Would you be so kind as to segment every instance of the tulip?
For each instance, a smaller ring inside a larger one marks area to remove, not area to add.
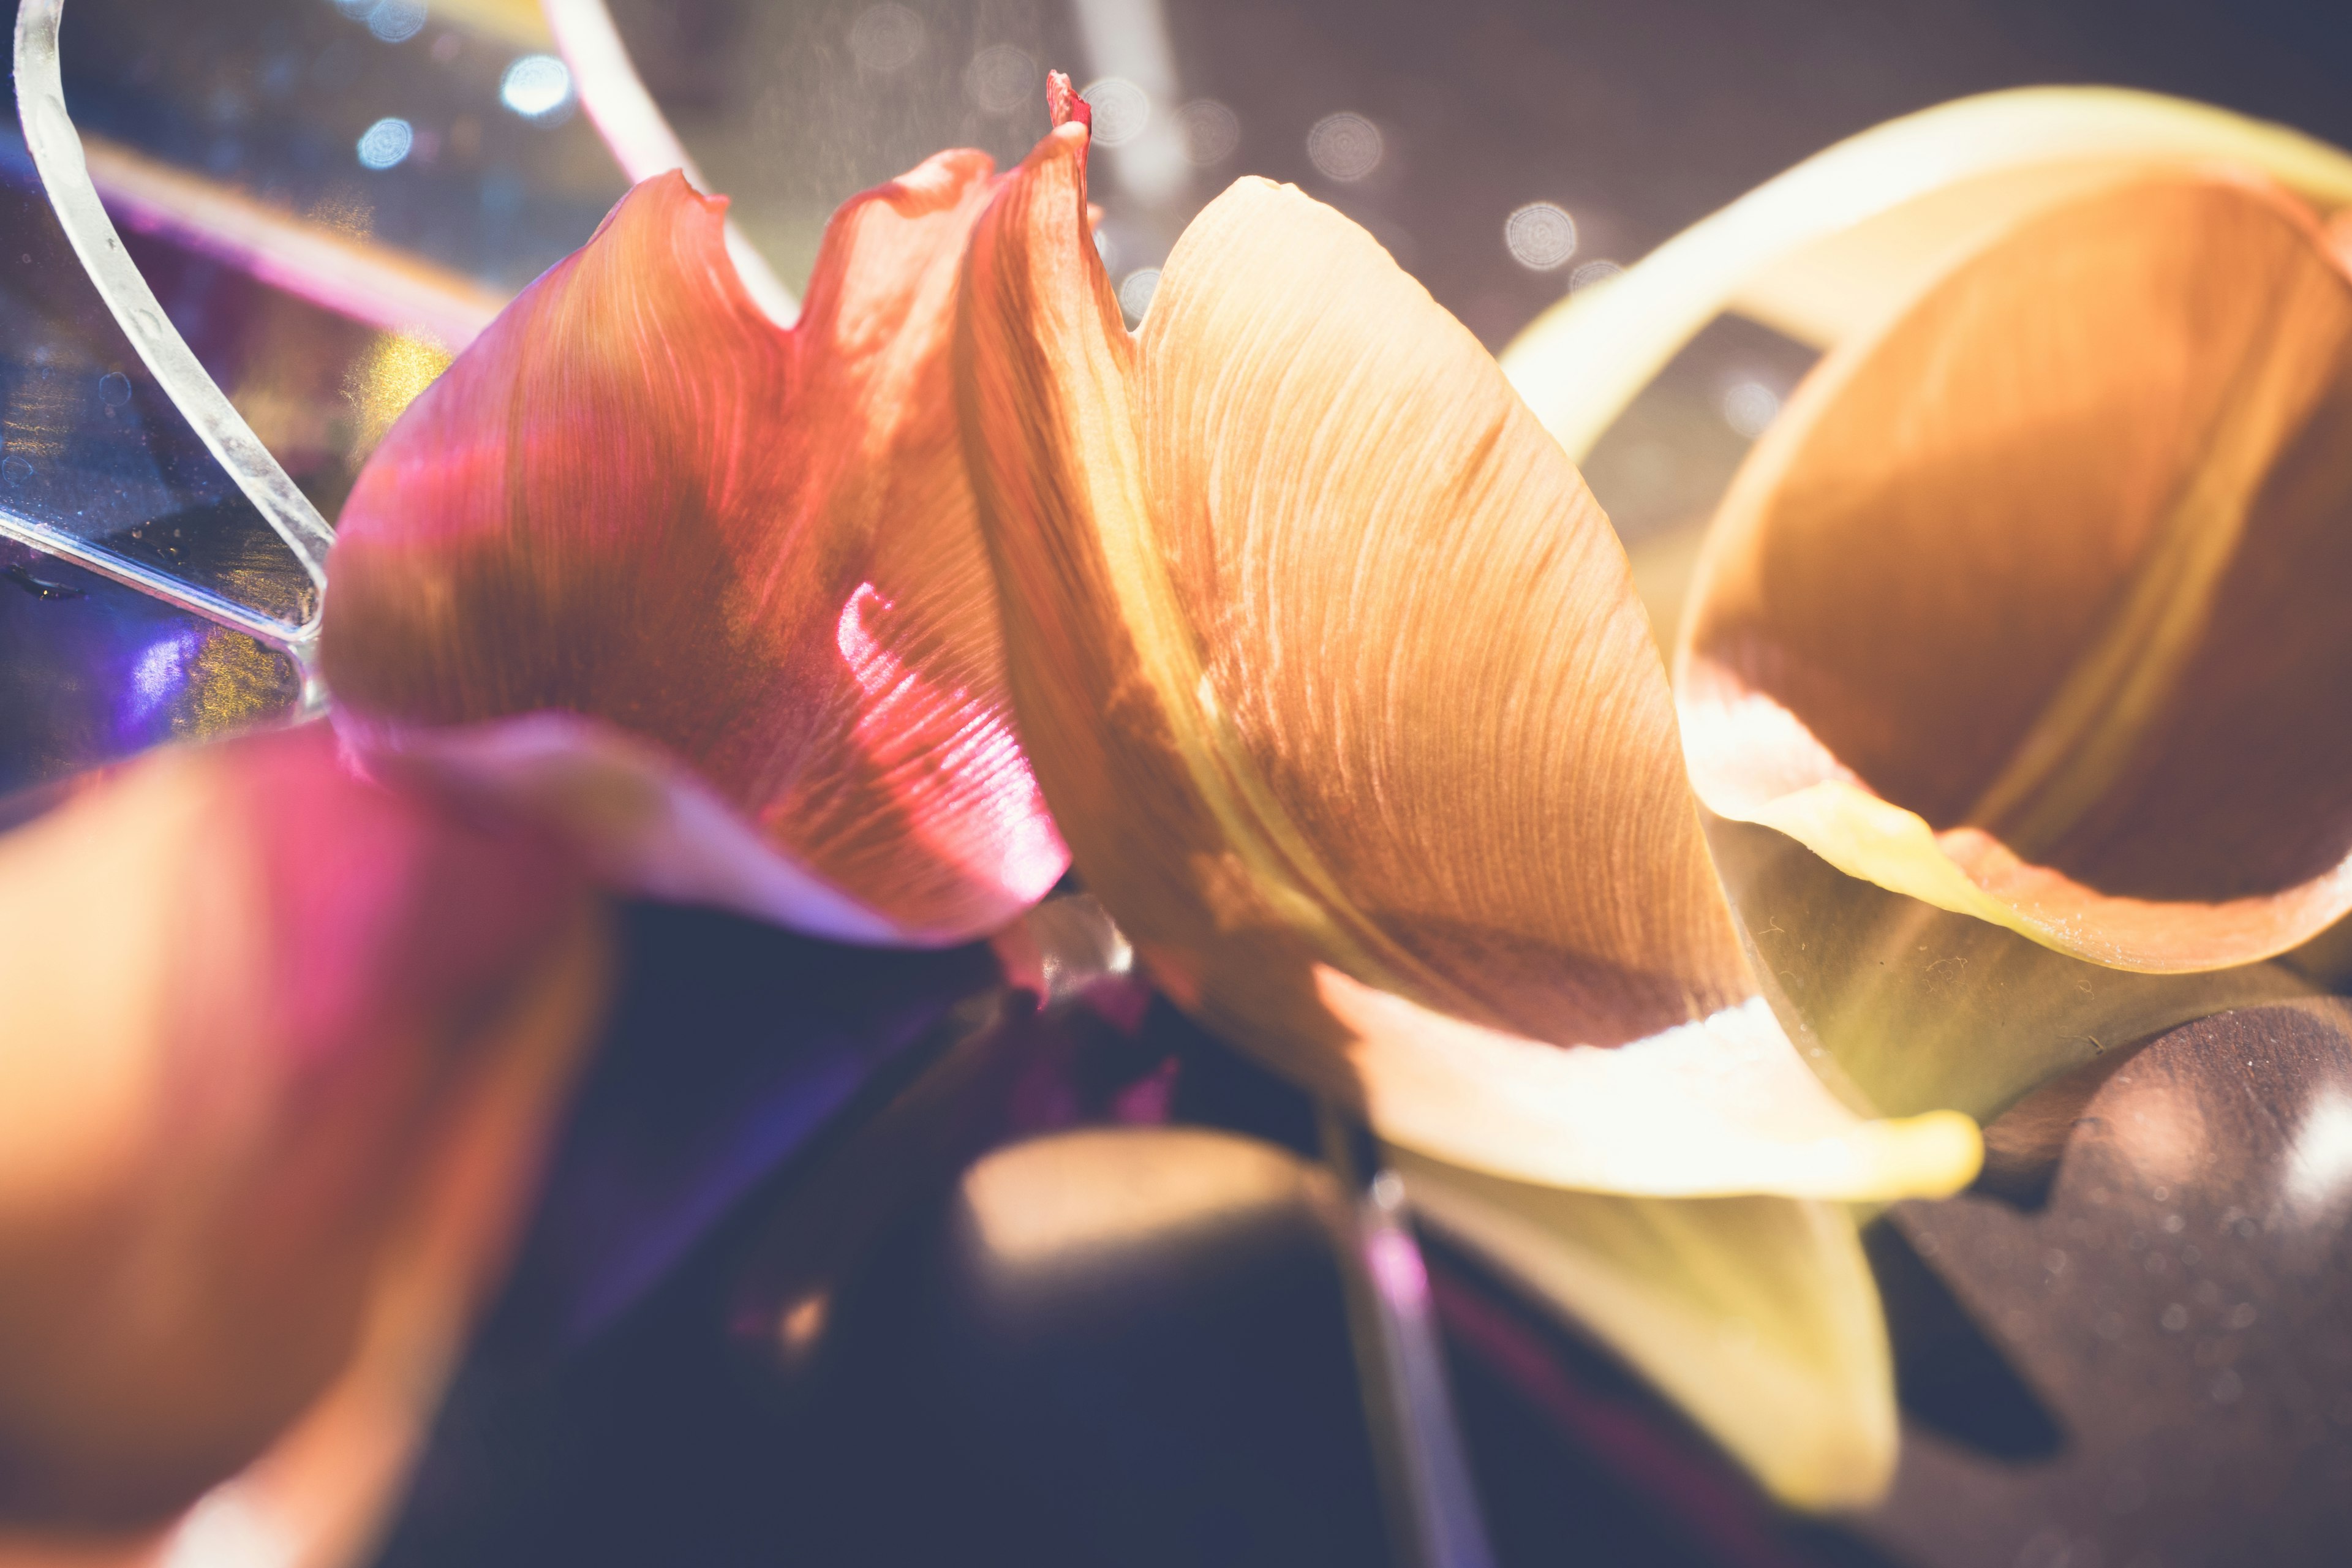
[[[2015,226],[1820,366],[1734,481],[1698,569],[1678,655],[1679,709],[1696,785],[1716,813],[1775,827],[1849,874],[2099,964],[2157,973],[2218,969],[2273,956],[2307,941],[2352,908],[2352,755],[2318,711],[2352,672],[2352,633],[2317,602],[2352,576],[2340,525],[2352,488],[2352,280],[2300,201],[2252,178],[2185,171],[2145,175],[2068,201]]]
[[[554,812],[625,888],[724,905],[839,940],[941,945],[994,931],[1051,888],[1067,861],[1010,725],[992,600],[950,400],[948,349],[962,238],[995,181],[981,153],[950,152],[845,205],[828,228],[798,325],[782,330],[761,314],[727,258],[722,202],[699,196],[674,173],[635,186],[586,247],[532,284],[408,409],[362,472],[338,526],[320,654],[345,733],[371,752],[397,753]]]
[[[1171,252],[1139,337],[1129,337],[1086,229],[1087,126],[1057,79],[1062,121],[998,193],[970,240],[957,343],[957,384],[983,528],[999,576],[1011,685],[1025,745],[1082,876],[1181,1005],[1413,1152],[1412,1191],[1444,1192],[1462,1233],[1549,1237],[1610,1211],[1581,1270],[1517,1269],[1538,1290],[1566,1290],[1642,1366],[1689,1356],[1736,1390],[1698,1414],[1787,1496],[1816,1503],[1870,1496],[1892,1463],[1892,1394],[1874,1297],[1843,1209],[1788,1200],[1948,1193],[1970,1179],[1979,1153],[1974,1124],[1948,1112],[1897,1122],[1856,1118],[1810,1072],[1762,998],[1710,859],[1685,775],[1669,689],[1615,539],[1576,471],[1474,341],[1357,226],[1291,188],[1244,179],[1203,210]],[[1805,1281],[1788,1309],[1808,1332],[1748,1338],[1749,1362],[1725,1361],[1714,1326],[1738,1279],[1770,1292],[1773,1269]],[[1529,1184],[1629,1195],[1515,1217],[1492,1188],[1531,1194]],[[1710,1331],[1690,1341],[1616,1332],[1671,1299]],[[1666,1197],[1749,1194],[1773,1213],[1706,1206],[1672,1236]],[[1777,1422],[1711,1419],[1784,1395],[1814,1406]]]
[[[610,943],[603,914],[553,844],[366,781],[346,768],[325,725],[227,742],[158,752],[0,841],[0,1516],[11,1530],[126,1529],[153,1522],[240,1468],[275,1488],[278,1531],[296,1546],[365,1534],[414,1448],[468,1318],[496,1281],[568,1077],[600,1011]]]

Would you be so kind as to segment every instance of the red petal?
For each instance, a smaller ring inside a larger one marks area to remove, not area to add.
[[[50,1521],[150,1518],[246,1462],[343,1372],[362,1341],[400,1330],[399,1305],[432,1299],[460,1318],[493,1278],[561,1085],[599,1009],[606,937],[566,852],[545,839],[470,823],[429,800],[387,792],[346,770],[324,725],[158,756],[0,843],[0,989],[10,1013],[0,1040],[0,1512]],[[468,1131],[491,1102],[511,1163],[488,1158]],[[432,1281],[392,1267],[454,1233],[471,1239],[436,1249]],[[450,1187],[453,1159],[472,1179]]]
[[[344,510],[331,565],[324,668],[358,734],[470,757],[476,771],[559,796],[614,872],[646,891],[723,902],[831,935],[873,940],[956,942],[996,928],[1049,889],[1067,861],[1011,729],[993,598],[957,442],[947,353],[962,239],[995,182],[982,154],[950,152],[845,205],[827,232],[799,325],[782,331],[761,317],[724,255],[721,205],[667,174],[633,190],[589,245],[539,280],[412,407],[374,455]],[[469,726],[546,710],[594,721],[486,742],[416,737],[414,726]]]

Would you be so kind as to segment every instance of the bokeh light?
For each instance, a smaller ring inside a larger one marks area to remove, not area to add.
[[[1309,158],[1318,171],[1334,181],[1348,183],[1362,179],[1378,168],[1384,153],[1383,138],[1375,124],[1360,114],[1344,111],[1325,117],[1312,127],[1306,141]]]
[[[1515,260],[1530,270],[1551,271],[1562,267],[1574,256],[1579,240],[1573,216],[1552,203],[1537,202],[1523,205],[1512,212],[1505,225],[1505,245]]]
[[[414,130],[407,121],[395,117],[386,117],[377,121],[360,137],[356,145],[357,157],[362,165],[372,170],[385,170],[396,166],[407,158],[414,142]]]
[[[1139,321],[1147,312],[1160,279],[1160,268],[1145,268],[1129,274],[1120,284],[1118,290],[1118,298],[1122,310],[1130,320]]]
[[[1570,286],[1571,292],[1579,291],[1620,275],[1625,270],[1617,261],[1603,258],[1578,265],[1570,274]]]
[[[1139,86],[1122,78],[1109,77],[1092,83],[1080,94],[1093,110],[1093,142],[1108,148],[1130,142],[1142,133],[1149,123],[1151,108],[1150,98]]]
[[[572,89],[572,75],[563,61],[553,56],[539,54],[519,58],[507,69],[500,82],[500,101],[510,110],[527,119],[541,120],[551,115],[569,103]]]
[[[1749,379],[1736,383],[1722,395],[1721,409],[1726,422],[1736,433],[1751,439],[1759,437],[1779,413],[1781,401],[1778,394],[1759,382]]]
[[[911,63],[921,50],[925,32],[923,19],[907,6],[887,1],[861,9],[852,23],[848,41],[851,53],[862,68],[880,73],[895,72]]]
[[[1196,166],[1206,167],[1220,163],[1232,155],[1238,144],[1240,131],[1239,121],[1234,110],[1222,102],[1206,99],[1191,101],[1179,111],[1178,123],[1183,138],[1186,159]]]
[[[965,91],[974,104],[988,114],[1014,113],[1030,103],[1037,91],[1038,66],[1029,55],[1008,45],[995,45],[979,51],[969,63],[964,73]]]
[[[413,37],[424,27],[427,19],[427,8],[423,0],[381,0],[366,12],[366,26],[374,37],[386,42],[402,42]]]

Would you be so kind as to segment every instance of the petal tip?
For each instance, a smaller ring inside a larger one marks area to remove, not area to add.
[[[1075,122],[1087,134],[1091,135],[1092,119],[1091,106],[1075,89],[1068,75],[1060,71],[1049,71],[1046,90],[1048,110],[1054,131],[1057,132]]]

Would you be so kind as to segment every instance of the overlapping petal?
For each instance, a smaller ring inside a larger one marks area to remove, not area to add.
[[[2053,207],[2011,227],[1882,327],[1826,359],[1750,458],[1726,500],[1693,589],[1678,663],[1680,712],[1695,784],[1714,811],[1787,833],[1850,874],[2100,964],[2156,973],[2221,969],[2287,951],[2352,910],[2352,754],[2326,707],[2352,673],[2352,630],[2331,605],[2352,565],[2352,280],[2295,199],[2247,178],[2189,170],[2136,179]]]
[[[601,1005],[609,943],[601,914],[559,847],[354,776],[322,725],[218,745],[166,752],[0,842],[0,986],[10,1009],[0,1040],[0,1517],[17,1524],[128,1523],[156,1517],[244,1464],[301,1416],[396,1476],[402,1435],[375,1418],[390,1408],[416,1428],[465,1322],[495,1277],[561,1092]],[[310,1476],[322,1498],[352,1470]]]
[[[845,940],[947,943],[994,930],[1051,886],[1066,859],[1010,726],[991,588],[958,448],[947,354],[961,244],[994,179],[982,154],[949,153],[846,205],[828,231],[800,322],[785,331],[765,320],[738,279],[722,242],[722,207],[668,174],[634,189],[587,247],[538,280],[408,411],[371,459],[340,520],[322,654],[349,733],[552,806],[624,884],[662,895],[716,901]]]
[[[1508,1182],[1400,1151],[1395,1156],[1418,1216],[1456,1244],[1470,1247],[1533,1298],[1564,1310],[1675,1400],[1782,1499],[1814,1509],[1873,1501],[1893,1477],[1898,1437],[1892,1361],[1879,1295],[1850,1213],[1842,1205],[1767,1196],[1673,1200],[1580,1192]]]
[[[1642,1193],[1788,1191],[1863,1196],[1951,1190],[1974,1171],[1976,1133],[1957,1115],[1865,1125],[1822,1091],[1759,999],[1685,784],[1668,689],[1615,541],[1572,466],[1519,404],[1483,351],[1355,225],[1293,190],[1245,179],[1206,209],[1171,255],[1139,340],[1129,338],[1085,230],[1084,126],[1065,124],[1040,145],[973,230],[957,368],[982,521],[1003,587],[1009,668],[1024,740],[1082,873],[1160,978],[1189,1007],[1404,1143],[1493,1173]]]

